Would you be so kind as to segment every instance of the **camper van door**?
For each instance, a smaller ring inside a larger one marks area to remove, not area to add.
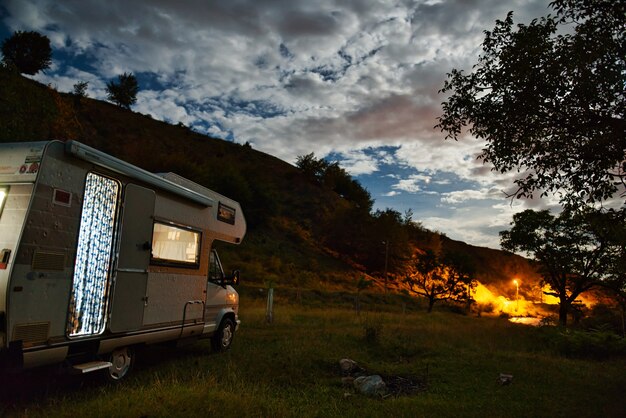
[[[144,309],[148,302],[146,294],[153,228],[153,217],[155,201],[155,191],[133,184],[128,184],[125,189],[122,225],[119,250],[119,256],[112,303],[110,328],[112,332],[122,332],[136,330],[142,327],[143,321]]]

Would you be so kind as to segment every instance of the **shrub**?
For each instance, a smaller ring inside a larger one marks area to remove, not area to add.
[[[456,314],[463,315],[467,315],[467,309],[466,305],[458,303],[448,302],[450,303],[445,304],[445,306],[449,312]]]
[[[476,309],[481,313],[485,313],[489,314],[494,312],[495,311],[495,307],[493,303],[489,302],[487,303],[480,303],[476,305]]]
[[[555,343],[556,348],[559,354],[569,357],[582,358],[590,358],[600,360],[611,357],[622,356],[626,356],[626,339],[622,338],[613,332],[603,330],[587,331],[570,331],[560,333],[556,336]]]
[[[375,344],[379,343],[382,333],[383,328],[382,321],[379,319],[377,320],[367,317],[363,324],[364,332],[364,338],[367,344]]]

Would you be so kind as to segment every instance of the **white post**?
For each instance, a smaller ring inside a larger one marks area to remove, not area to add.
[[[267,302],[266,311],[266,319],[267,323],[272,323],[273,321],[273,290],[274,290],[271,286],[268,292]]]

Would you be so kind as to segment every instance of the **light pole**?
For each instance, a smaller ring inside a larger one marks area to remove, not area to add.
[[[515,284],[516,288],[516,312],[518,311],[519,305],[519,281],[516,279],[514,279],[513,282]]]

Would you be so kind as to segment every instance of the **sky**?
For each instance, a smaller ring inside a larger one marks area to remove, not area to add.
[[[500,174],[476,158],[486,144],[468,136],[457,142],[444,139],[446,135],[435,128],[445,96],[438,93],[452,68],[470,70],[477,60],[485,30],[490,30],[512,10],[515,23],[529,23],[531,19],[549,14],[548,0],[253,0],[106,0],[1,0],[0,5],[0,39],[5,39],[15,30],[37,31],[49,37],[53,51],[51,69],[32,78],[68,93],[78,81],[88,82],[87,96],[106,101],[106,83],[126,71],[136,74],[140,88],[133,110],[174,124],[182,123],[200,133],[251,146],[293,164],[298,156],[311,153],[337,162],[371,192],[375,209],[391,208],[403,213],[410,209],[414,219],[430,229],[474,245],[499,248],[498,232],[509,228],[513,213],[526,209],[558,208],[557,198],[510,200],[505,192],[513,190],[514,173]]]

